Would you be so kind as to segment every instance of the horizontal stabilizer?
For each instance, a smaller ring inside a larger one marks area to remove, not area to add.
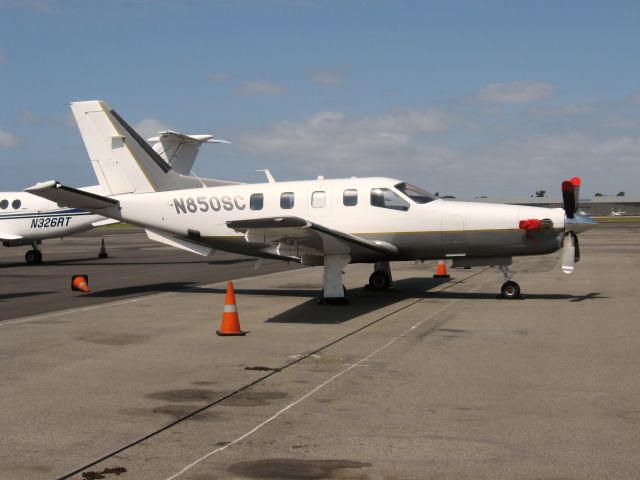
[[[103,220],[94,222],[92,223],[92,227],[98,227],[110,225],[120,223],[120,220],[113,219],[109,218]]]
[[[175,248],[179,248],[203,256],[207,256],[212,252],[212,248],[193,242],[187,240],[183,238],[176,237],[165,233],[150,229],[146,229],[147,236],[151,240],[171,246]]]
[[[90,211],[98,213],[108,209],[115,210],[119,205],[118,200],[77,189],[65,186],[54,180],[50,181],[42,182],[24,190],[27,192],[41,197],[66,206]]]

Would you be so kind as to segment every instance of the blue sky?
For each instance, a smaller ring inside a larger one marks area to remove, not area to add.
[[[234,143],[204,146],[194,168],[199,175],[248,181],[262,181],[255,169],[271,168],[277,179],[385,175],[409,180],[428,189],[463,197],[529,195],[539,188],[556,195],[563,177],[581,175],[585,192],[640,194],[640,61],[640,3],[572,1],[317,1],[311,0],[159,1],[0,0],[0,190],[16,190],[53,177],[75,187],[97,183],[67,105],[74,100],[104,99],[147,137],[159,129],[169,128],[187,133],[213,133]]]

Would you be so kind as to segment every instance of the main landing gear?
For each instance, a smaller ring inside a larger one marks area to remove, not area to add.
[[[392,277],[389,263],[385,261],[375,262],[374,271],[369,278],[369,282],[364,288],[368,290],[381,291],[390,290],[392,287]]]
[[[350,263],[351,259],[350,255],[324,255],[324,262],[323,285],[322,295],[318,300],[318,304],[341,305],[348,305],[349,302],[346,296],[346,289],[343,285],[342,280],[343,269]]]
[[[37,248],[37,244],[35,242],[33,245],[33,249],[26,252],[25,257],[27,264],[38,264],[42,263],[42,252]]]
[[[511,280],[511,279],[515,272],[510,272],[509,267],[505,265],[503,266],[499,266],[499,270],[503,273],[506,281],[502,284],[500,297],[504,299],[521,299],[523,298],[519,284]]]

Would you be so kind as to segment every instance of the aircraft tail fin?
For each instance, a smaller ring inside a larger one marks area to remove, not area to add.
[[[142,193],[203,187],[203,182],[194,177],[183,176],[173,170],[129,124],[104,102],[97,101],[73,102],[71,108],[89,155],[93,167],[99,182],[108,195],[115,195],[127,193]]]
[[[158,132],[158,136],[150,138],[147,141],[151,144],[154,151],[168,164],[178,173],[184,175],[190,175],[194,162],[203,143],[231,143],[224,140],[216,139],[211,135],[188,135],[172,131]]]

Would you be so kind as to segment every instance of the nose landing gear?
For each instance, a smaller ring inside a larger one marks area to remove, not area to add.
[[[508,266],[504,265],[499,266],[499,270],[503,273],[506,281],[502,284],[500,297],[504,299],[521,299],[523,298],[519,284],[511,280],[511,279],[515,272],[511,272]]]

